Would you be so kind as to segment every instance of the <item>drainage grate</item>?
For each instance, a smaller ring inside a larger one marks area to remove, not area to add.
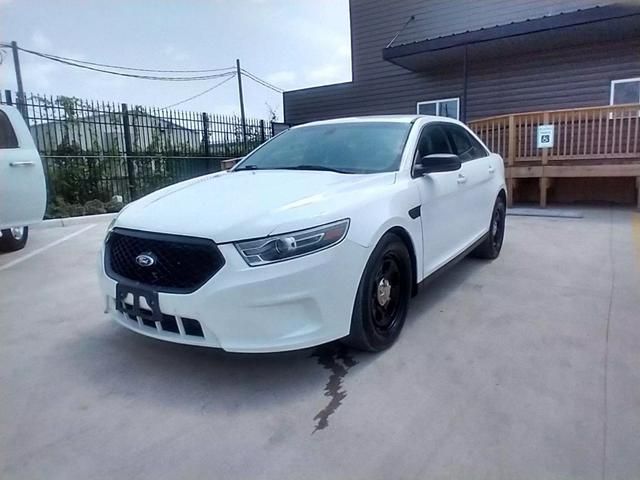
[[[579,219],[583,218],[583,214],[579,211],[573,210],[548,208],[544,209],[540,208],[530,208],[516,207],[507,209],[507,215],[514,216],[544,217],[551,218],[566,218]]]

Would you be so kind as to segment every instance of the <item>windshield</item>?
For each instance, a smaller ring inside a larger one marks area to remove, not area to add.
[[[354,122],[308,126],[289,130],[276,137],[251,154],[235,170],[264,169],[290,169],[335,171],[341,173],[374,173],[394,171],[398,169],[402,152],[412,124],[395,122]]]

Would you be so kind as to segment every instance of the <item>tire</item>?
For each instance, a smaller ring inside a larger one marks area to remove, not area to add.
[[[499,256],[503,243],[505,228],[506,210],[506,206],[503,198],[499,196],[496,200],[494,207],[487,237],[482,244],[481,244],[474,250],[473,255],[476,257],[490,260],[495,259]]]
[[[345,344],[364,351],[377,352],[390,347],[398,337],[405,321],[412,289],[412,264],[410,255],[404,242],[395,234],[389,233],[384,235],[370,256],[359,284],[352,314],[350,334],[344,340]]]
[[[5,252],[17,251],[25,247],[28,237],[29,230],[27,226],[2,230],[2,235],[0,238],[0,251]]]

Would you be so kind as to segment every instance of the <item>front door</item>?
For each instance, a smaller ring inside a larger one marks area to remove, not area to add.
[[[424,276],[428,275],[449,261],[461,246],[464,234],[464,224],[461,218],[461,210],[465,208],[460,202],[460,193],[463,186],[460,176],[460,171],[432,173],[414,178],[420,192],[423,242]],[[448,136],[440,123],[426,125],[422,130],[416,151],[414,161],[427,155],[438,154],[450,154],[454,152]]]

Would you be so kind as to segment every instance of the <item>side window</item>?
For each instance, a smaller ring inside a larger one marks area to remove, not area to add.
[[[425,128],[422,132],[418,146],[418,156],[421,158],[427,155],[438,154],[452,154],[453,152],[446,133],[442,126],[438,125],[433,125]]]
[[[484,147],[472,136],[462,128],[456,125],[448,125],[447,129],[454,147],[455,152],[463,162],[487,156],[487,153]]]
[[[12,126],[7,116],[4,112],[0,111],[0,149],[18,148],[18,141]]]

